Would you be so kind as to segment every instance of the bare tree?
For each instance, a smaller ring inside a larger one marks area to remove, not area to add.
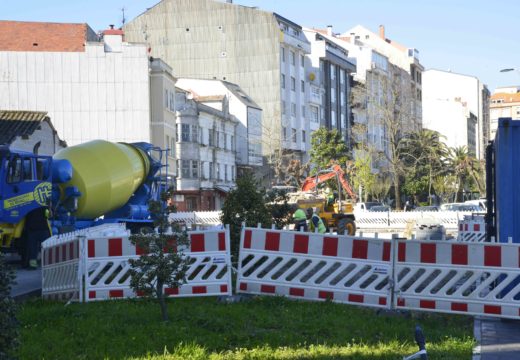
[[[358,145],[365,150],[378,155],[373,161],[374,165],[389,176],[394,189],[395,203],[395,208],[401,208],[401,195],[402,179],[406,171],[406,167],[402,161],[403,143],[407,134],[420,129],[420,125],[411,86],[410,75],[402,69],[389,63],[387,69],[375,68],[367,72],[366,82],[356,84],[352,92],[352,102],[360,124],[357,131]]]

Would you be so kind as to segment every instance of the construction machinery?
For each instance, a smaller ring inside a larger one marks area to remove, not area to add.
[[[148,206],[149,200],[159,200],[162,185],[157,175],[162,166],[162,157],[163,151],[147,143],[114,143],[102,140],[96,140],[63,149],[51,157],[13,150],[5,146],[0,146],[0,244],[2,248],[15,249],[23,236],[27,236],[30,223],[42,216],[48,217],[53,234],[67,232],[107,222],[124,222],[130,230],[136,231],[143,227],[149,227],[152,223]]]
[[[329,230],[334,228],[338,234],[343,235],[343,234],[354,235],[356,231],[355,218],[353,211],[353,203],[357,198],[346,178],[346,175],[339,165],[335,165],[328,169],[319,171],[316,175],[305,179],[301,188],[301,191],[289,194],[289,202],[295,204],[302,209],[311,208],[315,208]],[[318,191],[318,185],[335,178],[337,182],[337,197],[329,187],[323,191]],[[350,200],[342,199],[341,192],[342,188],[350,198]]]

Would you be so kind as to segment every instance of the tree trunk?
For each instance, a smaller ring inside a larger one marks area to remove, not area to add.
[[[398,175],[396,174],[395,173],[394,184],[395,203],[395,209],[400,211],[401,207],[400,188],[400,180]]]
[[[156,292],[159,303],[160,304],[162,319],[165,322],[169,320],[168,317],[167,308],[164,295],[163,286],[164,286],[163,282],[159,281],[157,283]]]

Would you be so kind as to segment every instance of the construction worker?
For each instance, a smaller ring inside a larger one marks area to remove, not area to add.
[[[311,232],[315,232],[315,229],[318,229],[318,233],[322,234],[326,233],[326,227],[322,219],[318,216],[317,211],[314,211],[313,208],[308,208],[307,211],[307,217],[309,220],[309,229]]]
[[[48,221],[49,215],[49,209],[42,207],[30,212],[26,217],[26,223],[24,231],[27,252],[26,250],[25,258],[27,262],[22,264],[30,269],[38,269],[38,264],[37,259],[39,254],[42,242],[51,236],[52,233]]]
[[[301,231],[301,229],[306,232],[308,231],[306,214],[303,209],[298,208],[293,214],[293,222],[295,226],[295,228],[294,226],[295,231]]]
[[[325,193],[327,197],[327,206],[330,206],[334,204],[335,197],[333,192],[330,187],[327,187],[325,191]]]

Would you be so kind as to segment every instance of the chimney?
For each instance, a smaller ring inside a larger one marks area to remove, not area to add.
[[[332,29],[333,28],[332,25],[327,25],[327,35],[329,36],[333,36]]]
[[[103,36],[104,48],[105,52],[122,52],[122,45],[124,32],[120,29],[114,29],[114,25],[109,25],[109,29],[103,31]]]
[[[384,40],[386,39],[385,36],[385,29],[384,25],[379,25],[379,34],[380,38]]]

